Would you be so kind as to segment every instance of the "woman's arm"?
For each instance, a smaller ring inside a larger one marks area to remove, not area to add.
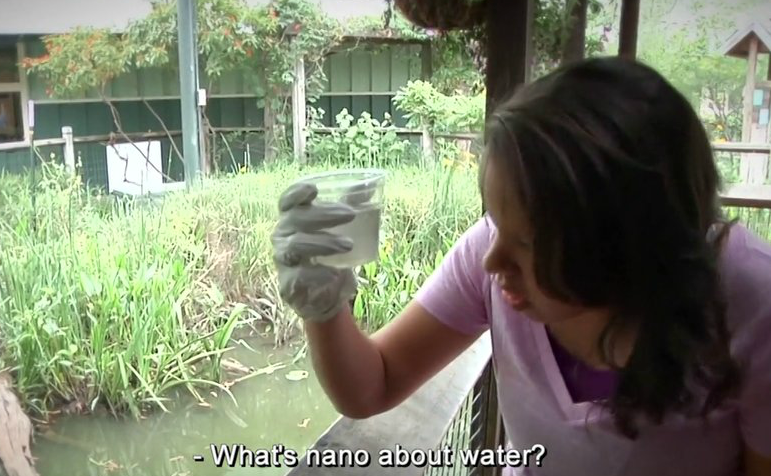
[[[339,412],[351,418],[366,418],[386,411],[396,406],[471,345],[482,333],[471,335],[461,333],[440,322],[419,304],[414,301],[408,305],[400,316],[369,338],[358,327],[348,307],[335,317],[324,323],[307,322],[306,328],[313,365],[320,383]]]

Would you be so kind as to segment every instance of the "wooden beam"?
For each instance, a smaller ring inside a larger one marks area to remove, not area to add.
[[[487,31],[486,77],[485,79],[487,91],[486,106],[486,116],[490,115],[501,101],[506,99],[519,86],[529,81],[532,59],[532,30],[535,0],[488,0],[486,25]]]
[[[620,29],[619,40],[619,56],[631,59],[636,59],[638,31],[639,23],[640,0],[622,0],[621,9]]]
[[[572,0],[572,9],[566,35],[566,38],[562,54],[561,63],[565,64],[576,61],[579,61],[585,57],[586,30],[588,9],[589,0]]]
[[[416,45],[431,43],[431,38],[422,39],[418,38],[396,37],[392,37],[373,35],[345,35],[341,37],[340,47],[355,47],[363,43],[377,45],[381,45],[385,44],[392,45]]]
[[[276,113],[272,107],[272,96],[266,96],[264,101],[263,122],[265,130],[264,143],[264,163],[274,163],[278,155],[277,132],[277,122]]]
[[[711,144],[714,151],[731,152],[765,153],[767,154],[771,153],[771,144],[737,142],[736,142],[715,142]]]
[[[424,43],[421,47],[421,79],[425,81],[429,81],[433,74],[433,56],[432,45],[429,43]]]
[[[721,205],[726,206],[771,209],[771,185],[732,184],[728,186],[726,191],[720,195]]]
[[[518,88],[530,81],[533,59],[534,13],[537,0],[487,0],[486,21],[486,69],[485,73],[486,97],[485,119],[489,118],[500,104],[510,97]],[[478,435],[470,441],[472,448],[493,447],[498,437],[503,438],[503,422],[499,412],[497,399],[489,397],[488,388],[476,387],[475,392],[476,401],[472,406],[472,413],[483,415],[472,422],[471,433]],[[494,390],[495,376],[491,368],[489,377]],[[483,474],[495,473],[494,469],[483,470]],[[488,135],[485,128],[484,138],[486,143]],[[486,212],[484,203],[482,203],[482,213]]]
[[[306,140],[305,136],[307,123],[306,112],[306,77],[305,73],[304,56],[296,60],[294,75],[292,92],[293,132],[293,149],[295,161],[299,163],[305,163],[306,159]]]
[[[323,454],[324,450],[336,451],[344,449],[367,451],[373,460],[368,467],[311,467],[307,452],[296,467],[290,470],[286,476],[380,476],[384,474],[400,476],[419,476],[425,474],[426,468],[412,466],[396,468],[382,468],[378,461],[381,449],[394,450],[396,445],[411,453],[416,450],[432,450],[437,448],[455,416],[484,370],[491,357],[491,346],[489,333],[485,333],[479,340],[445,368],[394,409],[366,419],[358,420],[341,417],[319,438],[309,451],[315,450]]]

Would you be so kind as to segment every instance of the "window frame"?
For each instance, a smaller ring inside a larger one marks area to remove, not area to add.
[[[25,56],[25,44],[21,41],[16,42],[17,60],[17,67],[19,71],[19,81],[12,83],[0,83],[0,93],[19,93],[20,97],[23,133],[23,140],[10,142],[0,142],[0,151],[5,150],[27,147],[31,145],[28,111],[29,98],[28,79],[26,73],[21,65],[21,61]]]

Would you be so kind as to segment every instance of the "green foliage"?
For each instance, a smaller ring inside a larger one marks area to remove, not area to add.
[[[365,328],[375,332],[403,311],[404,307],[414,298],[415,293],[436,268],[462,232],[471,226],[481,215],[481,204],[475,184],[475,169],[437,168],[433,172],[411,169],[403,169],[389,177],[383,238],[378,261],[362,265],[359,292],[354,302],[354,313],[362,322]]]
[[[393,10],[388,26],[386,27],[383,16],[364,16],[352,19],[345,25],[345,34],[353,36],[374,36],[391,37],[422,40],[426,40],[430,38],[426,30],[415,25],[408,20],[397,10]]]
[[[432,79],[438,90],[445,94],[478,94],[483,88],[483,78],[480,71],[483,62],[485,38],[481,27],[471,31],[458,31],[444,32],[433,41],[434,73]],[[539,77],[559,65],[566,40],[566,30],[573,20],[570,13],[575,0],[543,0],[536,3],[536,9],[534,13],[534,31],[533,46],[534,52],[533,77]],[[587,28],[585,50],[587,57],[603,52],[607,41],[603,32],[598,28]],[[607,11],[599,0],[589,0],[587,24],[607,23]]]
[[[70,179],[59,164],[43,164],[40,179],[31,191],[28,180],[17,176],[0,177],[0,240],[0,332],[3,336],[0,366],[9,366],[26,405],[40,414],[67,401],[87,410],[103,405],[116,412],[128,410],[137,415],[147,406],[165,407],[170,389],[187,386],[196,396],[198,384],[218,385],[220,355],[227,349],[233,320],[239,318],[244,308],[237,302],[226,302],[215,281],[206,276],[212,264],[203,229],[198,225],[195,207],[176,207],[172,216],[162,209],[131,202],[112,205],[103,198],[87,192],[78,179]]]
[[[67,97],[94,88],[102,89],[108,81],[127,71],[130,64],[130,52],[124,39],[111,34],[108,30],[89,28],[78,28],[67,34],[47,36],[43,40],[48,53],[38,58],[26,58],[22,60],[22,66],[38,74],[47,82],[49,94],[63,97]]]
[[[336,127],[329,132],[314,132],[314,129],[322,128],[321,120],[325,111],[314,108],[311,115],[311,130],[307,142],[307,154],[315,164],[324,164],[328,166],[363,167],[391,167],[405,165],[412,162],[417,156],[417,152],[410,142],[399,138],[388,112],[382,121],[375,119],[367,112],[363,112],[357,120],[344,108],[336,117]]]
[[[279,30],[274,38],[278,40],[266,46],[263,66],[267,72],[267,83],[269,87],[288,89],[294,78],[293,69],[297,59],[304,58],[307,66],[306,73],[306,96],[312,99],[320,93],[324,78],[321,64],[326,54],[337,44],[342,32],[341,26],[321,10],[318,4],[305,0],[273,0],[268,9],[270,16],[276,16],[279,26]],[[260,36],[260,32],[255,30],[254,35]],[[290,38],[286,37],[289,32],[294,35]]]
[[[267,5],[251,6],[244,0],[199,0],[197,4],[197,32],[202,81],[210,84],[226,72],[235,71],[243,73],[248,85],[259,99],[259,106],[270,110],[278,123],[267,131],[271,149],[281,148],[286,139],[283,125],[291,123],[289,100],[296,62],[301,59],[305,61],[306,95],[311,102],[323,91],[324,77],[322,62],[329,50],[338,43],[342,28],[335,20],[324,14],[317,3],[307,0],[271,0]],[[51,35],[44,38],[48,53],[38,58],[26,58],[23,65],[32,73],[40,75],[49,86],[49,94],[61,97],[75,97],[95,87],[102,91],[109,82],[133,68],[162,67],[176,68],[176,2],[155,2],[149,16],[129,23],[125,34],[115,35],[106,30],[80,29],[71,34]]]
[[[534,38],[535,62],[533,70],[533,76],[538,77],[550,71],[559,65],[567,39],[566,34],[574,19],[571,15],[572,8],[577,0],[542,0],[537,2],[534,17]],[[604,50],[604,39],[597,31],[587,30],[585,44],[585,56],[592,56]],[[597,17],[603,14],[603,4],[598,0],[588,0],[587,24],[593,23]]]
[[[701,114],[704,123],[713,140],[737,141],[741,139],[742,101],[746,70],[746,61],[721,55],[718,50],[718,45],[724,40],[715,32],[730,31],[731,22],[716,13],[706,14],[698,10],[693,12],[697,20],[693,31],[681,29],[671,32],[663,32],[657,28],[649,27],[641,31],[640,52],[640,59],[658,70],[682,93]]]
[[[308,65],[309,96],[318,93],[323,72],[319,65],[327,51],[336,43],[341,31],[337,22],[325,15],[316,3],[305,0],[273,0],[266,5],[252,7],[243,0],[202,0],[197,3],[199,52],[204,76],[211,81],[228,71],[243,71],[248,73],[257,94],[265,92],[272,98],[280,97],[293,82],[295,62],[303,56]],[[46,36],[44,40],[47,52],[43,57],[25,59],[24,65],[31,72],[39,75],[49,84],[51,95],[70,98],[93,87],[102,87],[131,68],[176,66],[176,6],[174,2],[155,2],[149,16],[129,23],[125,34],[116,35],[104,30],[81,28],[72,33]]]
[[[125,47],[134,67],[139,68],[152,67],[173,66],[177,64],[176,53],[177,30],[176,11],[176,2],[155,2],[149,16],[144,19],[129,23],[125,33]]]
[[[434,65],[431,81],[438,91],[444,94],[476,94],[484,89],[484,79],[478,66],[474,60],[473,38],[470,32],[462,31],[452,31],[443,34],[436,38],[432,45],[432,54]]]
[[[279,299],[269,237],[276,223],[278,194],[301,174],[328,169],[326,164],[308,167],[276,166],[258,172],[221,177],[192,192],[171,193],[160,199],[119,200],[88,193],[77,180],[69,180],[59,166],[45,166],[35,189],[37,207],[32,206],[28,178],[17,176],[0,176],[0,334],[0,366],[10,368],[26,408],[40,414],[71,401],[83,408],[106,407],[117,413],[165,406],[174,388],[185,388],[197,395],[222,381],[218,358],[247,324],[269,324],[278,345],[294,334],[296,318]],[[410,293],[434,267],[436,260],[480,213],[468,204],[478,202],[472,173],[459,171],[449,180],[444,170],[429,171],[406,166],[389,169],[382,249],[395,252],[385,261],[362,271],[361,292],[357,302],[368,311],[367,321],[375,328],[394,317],[398,302],[386,302],[387,296],[404,296],[396,284],[374,285],[410,281]]]
[[[393,100],[394,104],[405,113],[405,117],[408,118],[408,127],[417,128],[427,127],[431,132],[452,132],[481,131],[483,127],[485,100],[484,92],[475,96],[459,95],[448,96],[440,92],[430,83],[423,81],[410,81],[407,86],[399,90]]]

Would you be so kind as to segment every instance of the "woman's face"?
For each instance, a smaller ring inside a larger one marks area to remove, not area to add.
[[[484,259],[484,267],[496,280],[501,288],[504,300],[515,309],[540,322],[551,324],[575,317],[585,310],[581,307],[561,302],[545,294],[536,283],[533,259],[533,233],[526,215],[519,205],[517,197],[507,179],[507,174],[497,170],[494,161],[490,161],[487,166],[484,181],[484,196],[487,212],[496,230],[494,240]]]

